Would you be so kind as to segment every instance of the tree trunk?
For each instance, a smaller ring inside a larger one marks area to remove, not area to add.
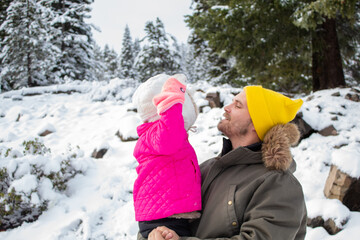
[[[31,58],[30,49],[27,49],[27,57],[26,55],[27,61],[27,80],[27,85],[28,87],[32,87],[33,86],[32,77],[32,63]],[[30,24],[30,18],[29,13],[30,9],[29,5],[29,1],[27,0],[27,20],[28,18],[27,25],[27,34],[29,39],[31,39]]]
[[[335,19],[330,19],[326,18],[325,22],[317,28],[313,34],[312,39],[312,46],[313,50],[312,57],[312,66],[313,88],[314,91],[338,87],[345,86],[345,82],[340,51],[337,35],[336,28],[336,23]]]
[[[35,85],[32,80],[32,65],[30,53],[28,51],[27,56],[27,70],[28,74],[26,75],[28,75],[27,84],[28,87],[32,87],[35,86]]]

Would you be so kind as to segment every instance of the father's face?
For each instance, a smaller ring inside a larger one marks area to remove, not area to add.
[[[223,115],[224,119],[219,122],[217,127],[223,134],[229,138],[237,137],[241,137],[245,135],[250,131],[250,127],[253,125],[251,119],[248,109],[245,91],[242,92],[235,96],[232,103],[224,107],[225,112]]]

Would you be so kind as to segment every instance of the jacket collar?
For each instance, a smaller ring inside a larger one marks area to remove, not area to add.
[[[223,156],[232,150],[232,144],[230,140],[226,138],[223,138],[223,146],[222,151],[220,156]],[[258,142],[247,146],[244,147],[250,149],[252,151],[259,151],[261,150],[262,142]]]
[[[292,158],[290,150],[290,146],[297,143],[300,134],[295,124],[288,124],[282,125],[278,125],[274,127],[265,135],[264,142],[255,144],[245,147],[239,147],[233,150],[230,140],[226,139],[223,140],[223,149],[220,155],[208,163],[212,164],[202,184],[202,196],[205,196],[205,193],[213,180],[226,169],[232,166],[241,165],[264,164],[267,169],[272,170],[284,171],[288,170],[294,172],[296,168],[296,165]]]
[[[223,147],[219,161],[223,163],[219,165],[226,165],[251,164],[258,163],[262,161],[266,168],[273,170],[285,171],[289,169],[291,172],[295,172],[296,165],[293,160],[290,147],[298,143],[300,134],[296,125],[291,123],[281,124],[276,125],[267,132],[263,142],[259,142],[245,147],[239,147],[233,151],[231,141],[227,139],[223,139]]]
[[[262,143],[261,142],[257,143],[244,147],[239,147],[235,149],[232,149],[232,145],[230,140],[225,138],[223,140],[223,148],[219,159],[218,160],[218,164],[224,168],[226,168],[233,165],[254,164],[262,163],[262,159],[261,148]]]

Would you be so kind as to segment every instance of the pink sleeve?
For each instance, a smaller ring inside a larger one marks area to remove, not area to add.
[[[178,103],[170,108],[166,111],[160,114],[160,118],[152,130],[147,133],[150,134],[147,139],[150,140],[150,144],[156,154],[169,155],[177,152],[181,147],[186,140],[188,136],[186,131],[184,127],[184,122],[182,114],[182,104]]]

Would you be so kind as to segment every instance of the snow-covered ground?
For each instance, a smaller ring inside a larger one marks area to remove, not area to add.
[[[17,228],[0,233],[0,239],[12,240],[35,239],[43,240],[62,239],[136,239],[138,228],[134,218],[133,202],[131,192],[136,175],[135,168],[137,164],[132,152],[136,141],[122,142],[116,134],[118,130],[125,137],[136,136],[136,127],[141,121],[133,110],[130,98],[135,89],[121,80],[113,80],[109,84],[80,82],[56,86],[19,90],[0,94],[0,149],[20,150],[23,141],[37,138],[47,147],[51,149],[52,160],[69,151],[69,148],[77,148],[82,152],[78,158],[84,174],[80,174],[70,181],[66,194],[60,194],[45,188],[42,194],[50,199],[49,209],[41,215],[37,221],[23,224]],[[305,120],[316,130],[320,130],[331,124],[337,129],[340,135],[324,137],[317,133],[304,140],[296,147],[292,149],[297,165],[296,176],[303,185],[309,217],[323,216],[324,219],[333,218],[338,225],[345,219],[349,219],[342,231],[335,235],[330,235],[322,228],[308,228],[306,240],[358,239],[360,235],[360,212],[350,212],[340,201],[325,198],[323,192],[325,182],[328,175],[331,163],[335,163],[340,169],[354,177],[360,177],[360,103],[344,99],[350,88],[319,91],[312,94],[311,100],[307,100],[310,96],[302,96],[304,103],[302,110]],[[190,133],[190,140],[196,151],[200,163],[218,154],[221,149],[221,136],[216,127],[224,109],[205,107],[195,123],[198,131]],[[195,92],[195,99],[198,105],[204,105],[206,92],[218,91],[225,105],[231,102],[233,95],[241,90],[223,86],[215,87],[203,82],[188,85],[193,90],[203,90]],[[0,167],[11,168],[15,160],[0,154]],[[93,149],[108,148],[107,152],[103,158],[97,159],[91,158]],[[16,184],[19,189],[28,189],[32,187],[25,180],[31,175],[24,173],[24,179]],[[38,135],[46,129],[54,132],[42,138]],[[338,120],[330,120],[334,115],[338,116]],[[341,96],[331,96],[338,91]],[[39,94],[41,95],[24,96],[27,94]],[[71,94],[63,93],[68,91],[75,91]]]

